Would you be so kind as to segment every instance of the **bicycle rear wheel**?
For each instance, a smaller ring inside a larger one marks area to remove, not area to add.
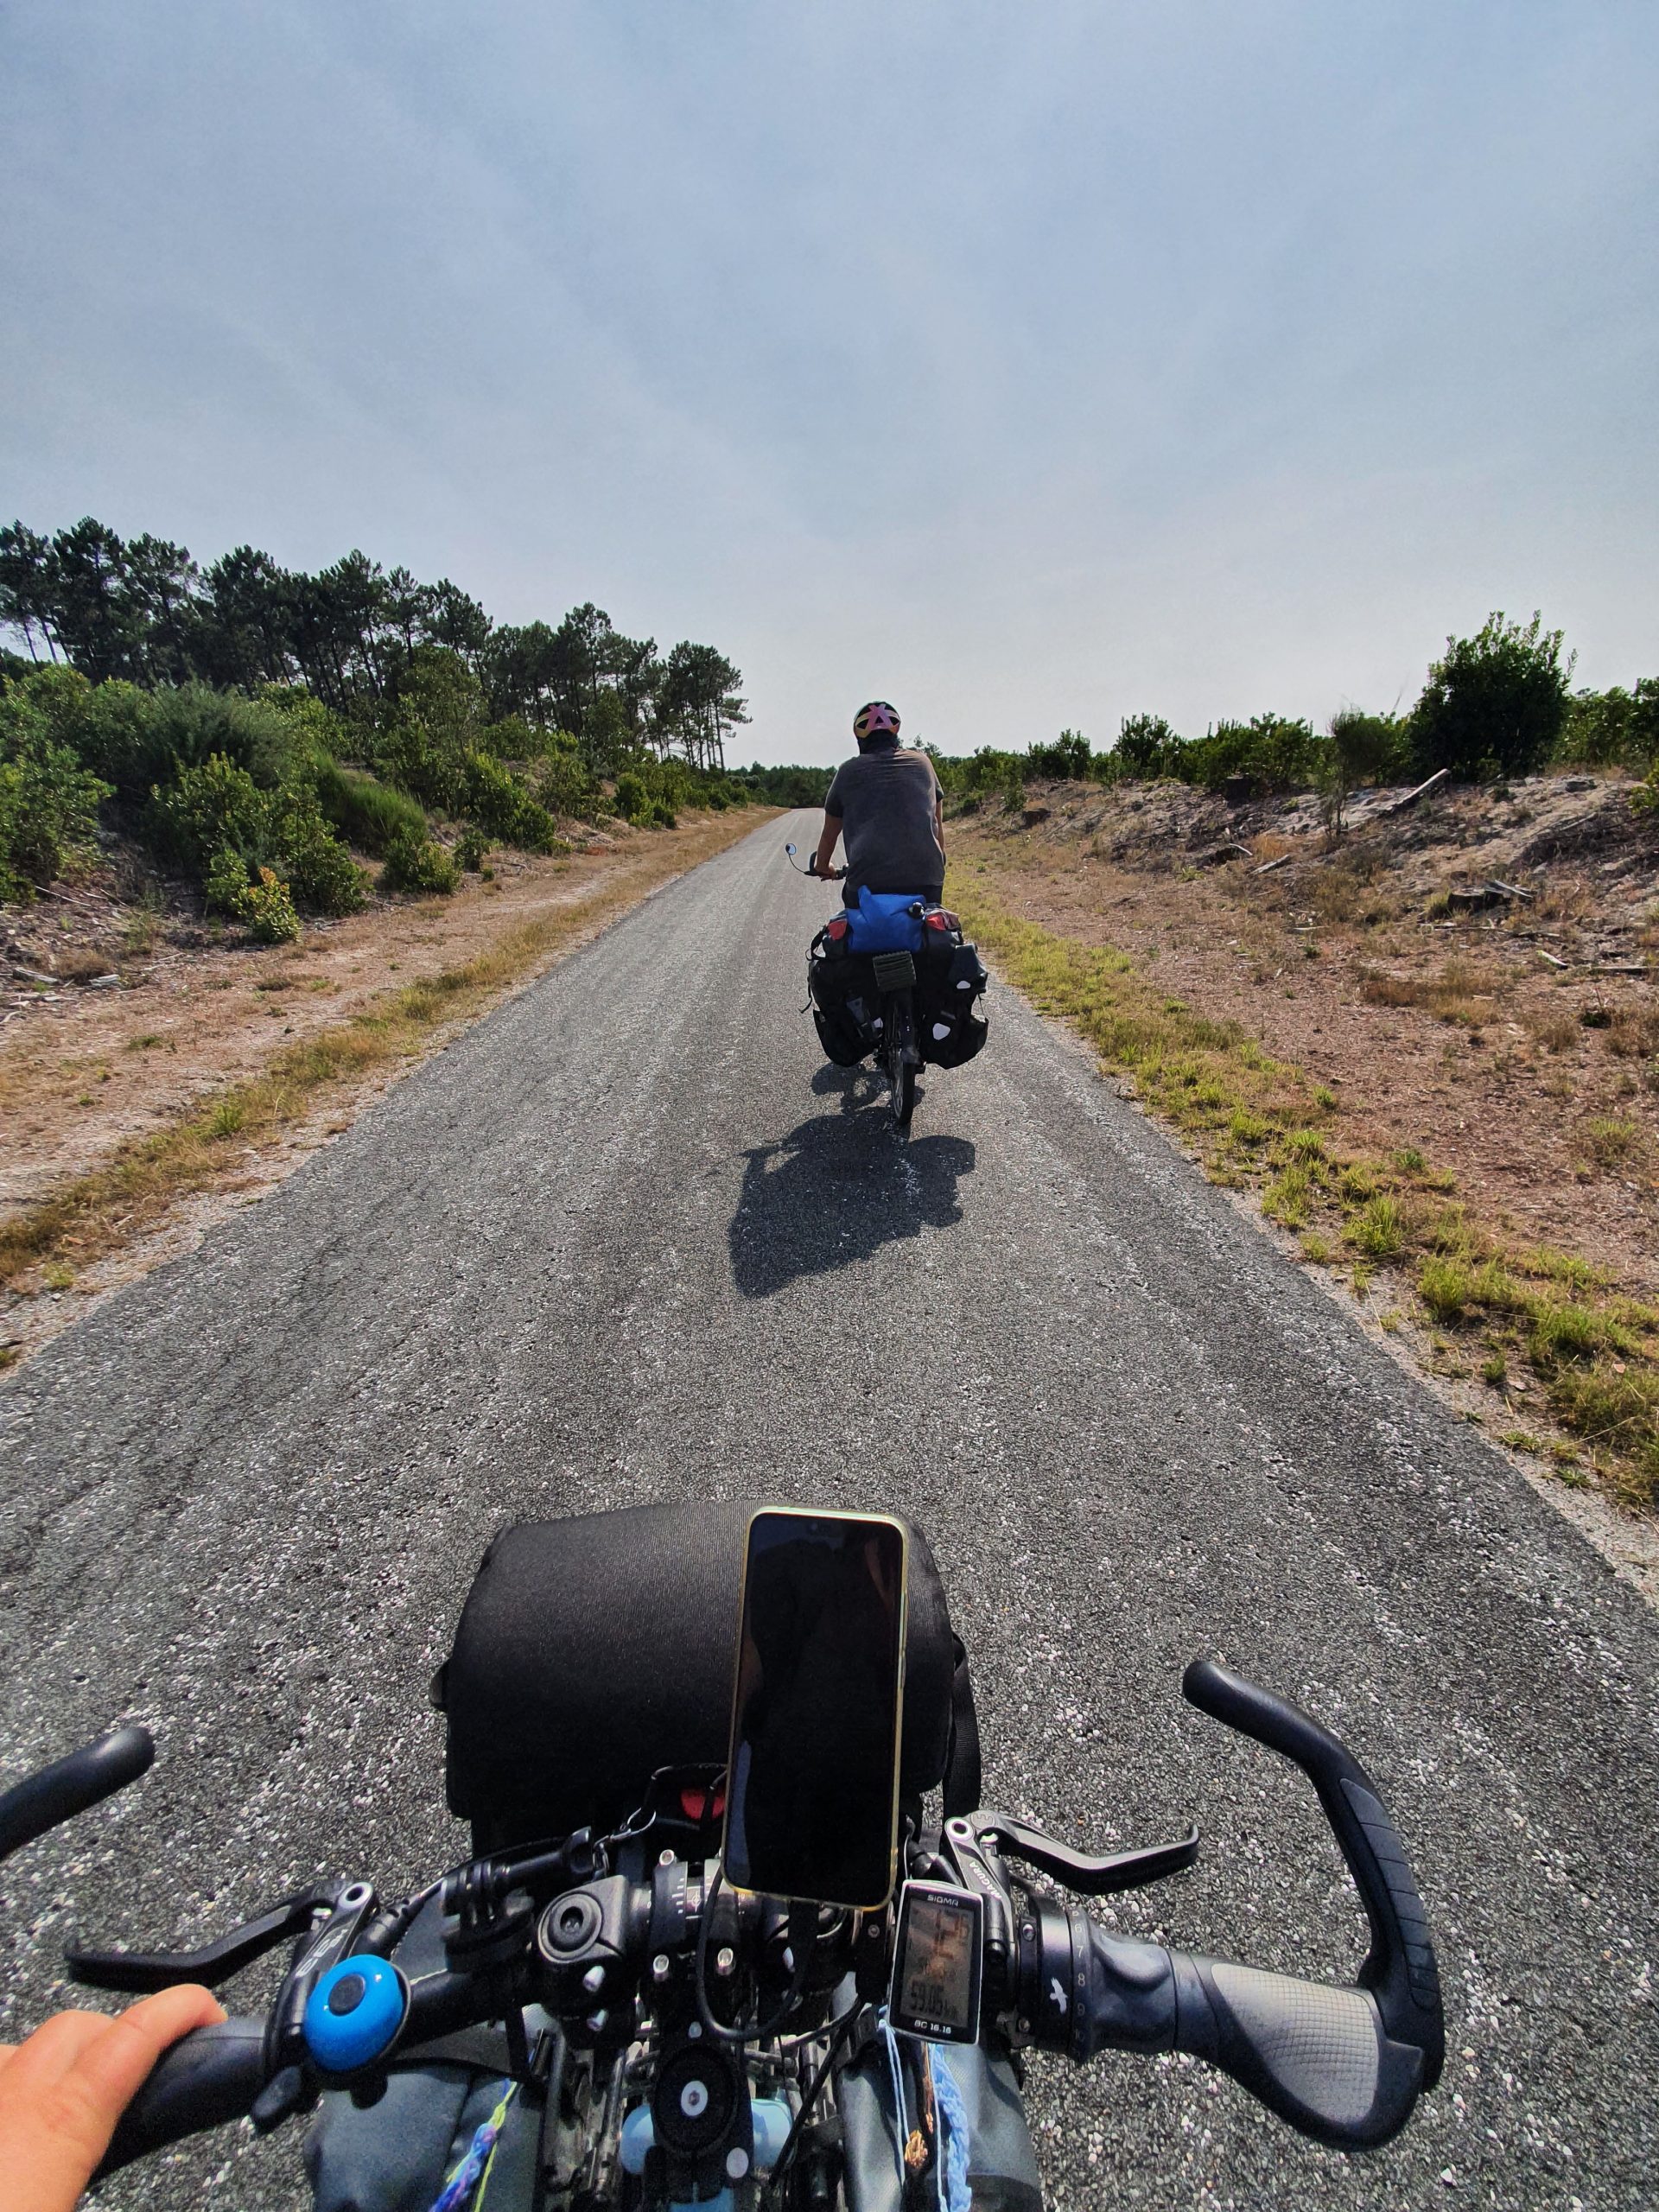
[[[914,1110],[918,1068],[913,1032],[913,1011],[910,993],[895,994],[888,1002],[885,1020],[886,1067],[889,1087],[889,1110],[896,1128],[907,1131]]]

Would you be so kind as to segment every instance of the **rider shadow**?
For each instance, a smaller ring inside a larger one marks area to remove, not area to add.
[[[837,1109],[805,1122],[778,1143],[757,1147],[747,1153],[742,1192],[728,1234],[734,1275],[739,1293],[750,1299],[772,1296],[798,1279],[824,1274],[868,1258],[885,1244],[959,1222],[958,1181],[976,1167],[976,1147],[968,1139],[932,1134],[899,1142],[886,1127],[885,1087],[867,1071],[825,1065],[813,1078],[814,1092],[839,1099]]]

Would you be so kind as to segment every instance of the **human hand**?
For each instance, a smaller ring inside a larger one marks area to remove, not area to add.
[[[9,2212],[72,2212],[108,2146],[117,2123],[164,2052],[189,2031],[224,2020],[226,2013],[206,1987],[187,1984],[147,1997],[118,2015],[69,2010],[52,2017],[18,2046],[0,2044],[0,2167]]]

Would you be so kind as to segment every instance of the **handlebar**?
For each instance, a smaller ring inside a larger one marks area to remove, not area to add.
[[[816,853],[810,857],[804,868],[800,868],[797,855],[798,849],[792,842],[785,843],[785,849],[787,857],[798,873],[825,881],[835,881],[843,880],[848,871],[845,867],[823,870],[817,867]]]
[[[1033,2039],[1081,2062],[1104,2047],[1143,2052],[1179,2050],[1217,2065],[1299,2131],[1339,2148],[1370,2148],[1388,2141],[1407,2121],[1420,2094],[1438,2082],[1444,2061],[1444,2032],[1437,1967],[1424,1912],[1402,1843],[1371,1783],[1343,1745],[1301,1709],[1207,1661],[1188,1667],[1183,1689],[1193,1705],[1293,1759],[1312,1779],[1368,1913],[1372,1942],[1354,1987],[1338,1987],[1113,1936],[1079,1913],[1039,1901],[1019,1929],[1019,1986]]]
[[[1292,1759],[1311,1779],[1362,1899],[1370,1924],[1370,1947],[1359,1971],[1358,1987],[1371,1996],[1383,2031],[1390,2041],[1415,2048],[1421,2056],[1421,2087],[1431,2089],[1439,2081],[1444,2063],[1444,2029],[1438,1968],[1424,1910],[1402,1844],[1373,1783],[1342,1744],[1300,1708],[1208,1661],[1190,1665],[1183,1679],[1183,1692],[1194,1706]]]
[[[189,2035],[162,2060],[123,2120],[103,2171],[245,2113],[266,2129],[334,2085],[372,2091],[391,2069],[423,2065],[423,2045],[479,2024],[503,2021],[514,2075],[526,2069],[522,2006],[539,2003],[577,2043],[624,2049],[638,2031],[638,2005],[706,2008],[702,1962],[714,1942],[727,1974],[752,1974],[765,2031],[808,1992],[807,2018],[821,2021],[849,1971],[864,2001],[880,2002],[893,1933],[890,1917],[821,1909],[816,1928],[779,1901],[721,1890],[716,1828],[689,1811],[675,1826],[653,1815],[601,1843],[582,1830],[559,1844],[470,1862],[392,1911],[363,1883],[308,1891],[205,1953],[71,1953],[80,1978],[129,1988],[196,1978],[205,1960],[237,1965],[308,1924],[268,2021],[232,2020]],[[1368,1777],[1339,1742],[1297,1707],[1205,1661],[1189,1667],[1182,1687],[1192,1703],[1293,1759],[1312,1779],[1365,1904],[1372,1940],[1356,1987],[1331,1986],[1112,1935],[1081,1912],[1033,1896],[1017,1907],[1000,1862],[1004,1851],[1091,1895],[1154,1879],[1192,1862],[1197,1834],[1154,1851],[1087,1859],[994,1814],[950,1819],[939,1843],[986,1900],[983,1970],[988,2010],[1003,2034],[1085,2060],[1101,2050],[1183,2051],[1217,2066],[1296,2129],[1338,2148],[1371,2148],[1392,2138],[1441,2072],[1443,2035],[1438,1976],[1423,1910],[1398,1836]],[[385,2036],[347,2060],[328,2056],[309,2022],[309,1999],[336,2013],[329,1982],[345,1974],[361,1991],[391,1986]],[[421,1912],[436,1912],[443,1967],[404,1975],[391,1959]],[[912,1859],[938,1868],[939,1853],[914,1843]]]
[[[1063,1912],[1044,1902],[1020,1929],[1022,1982],[1033,1992],[1033,2038],[1079,2063],[1108,2048],[1147,2055],[1175,2049],[1217,2065],[1297,2130],[1338,2148],[1373,2148],[1387,2141],[1405,2124],[1425,2083],[1422,2050],[1389,2038],[1370,1991],[1332,1986],[1112,1936],[1077,1910]]]
[[[124,2113],[96,2177],[101,2179],[142,2156],[146,2156],[189,2135],[242,2117],[250,2113],[265,2084],[266,2023],[258,2019],[233,2018],[192,2031],[164,2054]]]
[[[130,1726],[111,1732],[29,1776],[0,1796],[0,1861],[50,1829],[124,1789],[149,1769],[155,1756],[153,1739],[143,1726]]]

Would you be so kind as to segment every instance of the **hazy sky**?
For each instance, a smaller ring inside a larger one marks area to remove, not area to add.
[[[3,0],[0,12],[0,508],[48,530],[84,514],[182,540],[202,559],[247,541],[308,568],[353,547],[465,585],[499,618],[523,620],[594,598],[630,632],[714,642],[742,665],[754,717],[744,758],[828,760],[846,751],[851,711],[874,694],[946,750],[1027,742],[1071,724],[1103,746],[1128,711],[1160,710],[1190,734],[1221,716],[1409,703],[1442,640],[1498,606],[1565,626],[1587,683],[1659,673],[1659,8],[1655,0]]]

